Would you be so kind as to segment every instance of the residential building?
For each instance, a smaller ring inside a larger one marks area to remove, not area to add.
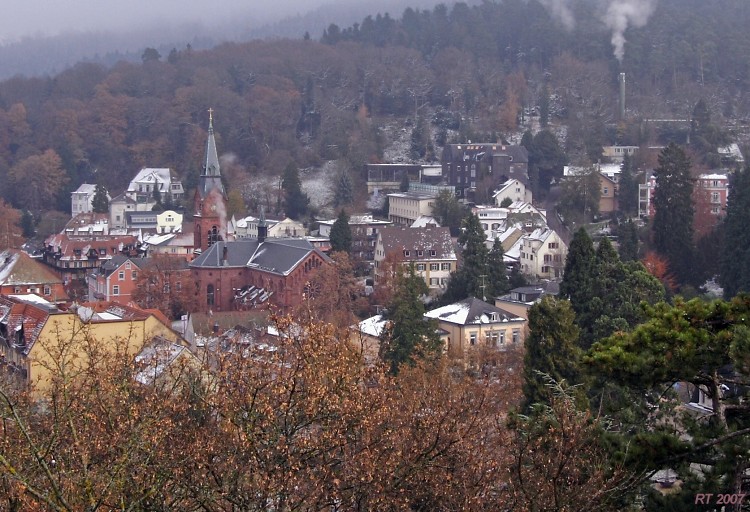
[[[528,153],[525,147],[518,145],[506,145],[498,143],[470,143],[464,144],[448,144],[444,148],[441,160],[443,171],[443,179],[456,189],[456,196],[464,200],[471,201],[478,184],[483,183],[491,190],[497,189],[501,183],[505,183],[508,179],[516,179],[528,184]]]
[[[525,340],[527,323],[525,318],[511,313],[496,306],[472,297],[456,303],[432,310],[425,313],[425,317],[437,320],[439,328],[447,332],[446,343],[446,351],[450,357],[465,359],[470,349],[482,345],[500,350],[522,346]]]
[[[528,233],[540,228],[547,227],[546,211],[538,208],[527,202],[517,201],[505,208],[480,205],[472,207],[472,211],[478,218],[485,233],[488,245],[492,244],[496,238],[504,239],[503,234],[514,227]]]
[[[351,215],[348,222],[352,236],[352,248],[351,255],[356,258],[366,261],[374,261],[375,248],[379,231],[384,228],[394,224],[390,221],[374,219],[372,215],[367,214],[365,215]],[[337,219],[319,221],[319,236],[330,237],[330,231]]]
[[[287,217],[281,221],[276,220],[266,219],[266,223],[268,232],[267,238],[300,238],[306,236],[307,232],[304,226],[301,222],[291,219]],[[248,216],[233,222],[234,237],[237,239],[258,237],[258,225],[260,221],[260,217]]]
[[[729,174],[714,172],[699,175],[695,182],[695,199],[700,211],[695,212],[701,214],[703,209],[715,217],[723,216],[726,211],[729,189]],[[653,202],[656,186],[656,179],[655,175],[649,175],[644,184],[639,185],[639,217],[652,217],[655,213]]]
[[[599,173],[600,188],[599,211],[601,213],[611,213],[619,209],[618,202],[618,198],[616,194],[617,190],[617,184],[614,179],[604,174]]]
[[[152,212],[153,207],[157,204],[157,195],[162,205],[168,206],[172,204],[179,203],[184,199],[184,191],[182,183],[173,171],[168,168],[142,168],[129,184],[125,192],[110,200],[110,224],[115,228],[128,228],[126,214],[134,212]]]
[[[602,156],[614,163],[621,164],[623,161],[626,155],[633,157],[638,151],[640,146],[623,146],[615,145],[613,146],[604,146]]]
[[[555,295],[559,292],[559,283],[551,281],[538,285],[521,287],[512,289],[508,294],[495,298],[495,306],[496,306],[510,313],[528,320],[528,310],[545,296],[550,294]]]
[[[567,246],[560,236],[553,230],[549,228],[535,229],[531,234],[526,234],[520,238],[507,254],[511,257],[519,259],[520,271],[524,274],[539,279],[558,279],[562,278],[567,252]]]
[[[45,247],[42,257],[44,262],[60,273],[65,284],[74,279],[83,279],[92,271],[99,268],[105,262],[120,254],[131,256],[137,256],[140,252],[140,244],[134,235],[119,236],[74,238],[64,234],[58,234],[52,236],[45,241]]]
[[[508,202],[515,203],[519,202],[532,203],[533,194],[530,187],[527,187],[523,181],[516,179],[510,179],[500,185],[500,188],[493,194],[494,204],[498,206],[501,206],[503,202]]]
[[[93,199],[95,194],[96,186],[97,185],[84,183],[79,186],[76,190],[71,193],[71,211],[73,217],[81,213],[93,213]],[[109,201],[110,197],[107,192],[107,198]]]
[[[422,277],[431,290],[436,291],[446,287],[452,271],[456,271],[458,262],[454,242],[447,227],[408,228],[397,226],[383,228],[379,231],[374,254],[376,279],[381,279],[385,273],[384,262],[389,261],[399,262],[405,265],[414,264],[416,273]]]
[[[8,249],[0,253],[0,294],[4,295],[17,294],[36,294],[53,303],[67,302],[68,296],[64,288],[62,278],[50,268],[22,251],[13,249]]]
[[[87,366],[92,347],[100,353],[136,354],[147,342],[158,336],[176,343],[180,341],[179,336],[170,328],[168,320],[159,311],[148,311],[126,305],[107,303],[83,304],[65,311],[34,295],[24,296],[0,296],[0,360],[20,386],[35,391],[42,391],[51,385],[51,368],[64,367],[71,371],[80,371]]]
[[[408,192],[393,193],[387,195],[389,202],[389,214],[388,218],[393,224],[405,226],[409,226],[420,217],[425,216],[432,216],[437,194],[429,192],[408,191]]]
[[[125,227],[129,230],[137,230],[141,233],[169,233],[181,231],[183,219],[183,215],[173,210],[168,210],[164,211],[137,211],[125,213]]]
[[[382,315],[376,315],[362,321],[357,324],[350,327],[350,343],[361,355],[363,362],[367,365],[375,365],[379,359],[379,353],[381,341],[381,337],[388,323]]]
[[[74,215],[70,221],[66,224],[62,232],[73,238],[77,237],[108,236],[110,235],[109,215],[105,213],[91,213],[81,213]]]
[[[190,262],[194,257],[193,247],[194,239],[192,229],[187,232],[180,232],[174,233],[145,235],[140,248],[142,253],[149,256],[164,255],[181,259]]]
[[[147,260],[142,258],[117,255],[87,276],[89,293],[89,301],[104,301],[122,304],[131,303],[133,294],[137,287],[137,281],[139,273]]]

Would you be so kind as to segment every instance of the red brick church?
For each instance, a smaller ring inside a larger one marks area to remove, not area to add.
[[[197,256],[190,264],[191,274],[194,280],[199,300],[199,309],[205,312],[249,309],[271,305],[287,310],[301,304],[305,288],[316,270],[323,265],[330,264],[330,259],[305,239],[295,238],[267,238],[267,228],[263,211],[258,227],[258,238],[227,241],[227,197],[222,181],[211,115],[209,121],[209,127],[205,167],[201,175],[194,199],[194,245]]]

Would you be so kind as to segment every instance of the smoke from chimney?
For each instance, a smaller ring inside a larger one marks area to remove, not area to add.
[[[624,34],[628,27],[631,26],[638,28],[645,26],[656,7],[656,0],[615,0],[610,2],[606,12],[603,18],[604,23],[612,32],[612,36],[611,41],[614,48],[614,55],[621,63],[624,56],[624,47],[626,40]]]
[[[572,30],[575,25],[575,20],[569,4],[570,4],[570,0],[541,0],[542,5],[549,11],[550,15],[560,21],[566,30]]]

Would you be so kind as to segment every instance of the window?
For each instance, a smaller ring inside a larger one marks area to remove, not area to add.
[[[137,278],[137,274],[139,273],[135,270],[133,270],[131,274],[132,276],[132,280],[136,280]]]
[[[716,206],[715,206],[711,208],[711,213],[714,214],[719,214],[721,210],[720,207]]]
[[[433,257],[437,256],[436,255],[436,251],[435,250],[431,250],[430,252],[430,256]]]
[[[431,271],[435,271],[439,270],[440,266],[440,264],[438,263],[431,263],[430,265],[430,269]]]
[[[513,329],[512,334],[512,343],[516,344],[517,343],[520,341],[520,329]]]
[[[403,253],[404,257],[409,257],[410,255],[410,251],[408,250],[404,250]]]
[[[541,271],[543,273],[549,273],[550,269],[550,267],[548,266],[542,266]]]
[[[545,254],[544,257],[544,262],[547,263],[551,262],[552,258],[552,256],[548,254]]]
[[[122,281],[123,279],[124,281],[124,275],[125,275],[124,271],[120,271],[118,274],[118,280]]]
[[[499,332],[499,339],[498,341],[500,345],[504,345],[505,343],[505,332],[504,330]]]
[[[120,289],[119,285],[115,285],[114,284],[112,293],[114,296],[118,296],[120,293]]]
[[[471,332],[469,338],[470,345],[472,345],[472,346],[476,345],[477,339],[477,333],[475,332]]]
[[[416,265],[416,270],[419,271],[425,271],[426,269],[426,264],[421,264],[421,263]]]
[[[102,256],[106,255],[106,248],[100,248],[99,250],[99,254]]]
[[[47,285],[45,285],[43,289],[43,293],[46,297],[47,296],[51,295],[51,287]]]
[[[448,271],[452,270],[451,269],[451,264],[449,263],[442,263],[441,266],[441,270]]]
[[[497,331],[489,331],[485,333],[485,340],[487,345],[492,347],[496,347],[498,346],[499,334]]]
[[[128,260],[125,264],[125,268],[127,269],[131,269],[131,262],[129,261]]]
[[[719,203],[720,201],[720,197],[718,192],[712,192],[711,195],[711,203]]]
[[[207,287],[206,291],[207,297],[206,295],[207,305],[209,306],[213,306],[214,304],[214,286],[210,283]]]
[[[601,193],[605,196],[609,195],[608,194],[608,187],[603,187],[603,192]]]
[[[430,286],[439,286],[439,278],[430,278]]]
[[[559,248],[559,243],[555,242],[550,242],[548,245],[549,249],[555,249]]]
[[[178,292],[182,291],[181,290],[181,282],[179,281],[178,280],[175,284],[175,290]]]
[[[417,255],[418,257],[422,257],[423,255],[423,251],[421,250],[417,250]]]

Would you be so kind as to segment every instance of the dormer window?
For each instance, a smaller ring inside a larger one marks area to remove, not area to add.
[[[422,250],[418,250],[417,253],[417,257],[421,257],[423,256],[423,252]]]
[[[408,250],[404,250],[403,253],[404,257],[409,257],[410,255],[410,251]]]
[[[433,257],[437,256],[436,255],[436,251],[435,250],[431,250],[430,252],[430,256]]]

